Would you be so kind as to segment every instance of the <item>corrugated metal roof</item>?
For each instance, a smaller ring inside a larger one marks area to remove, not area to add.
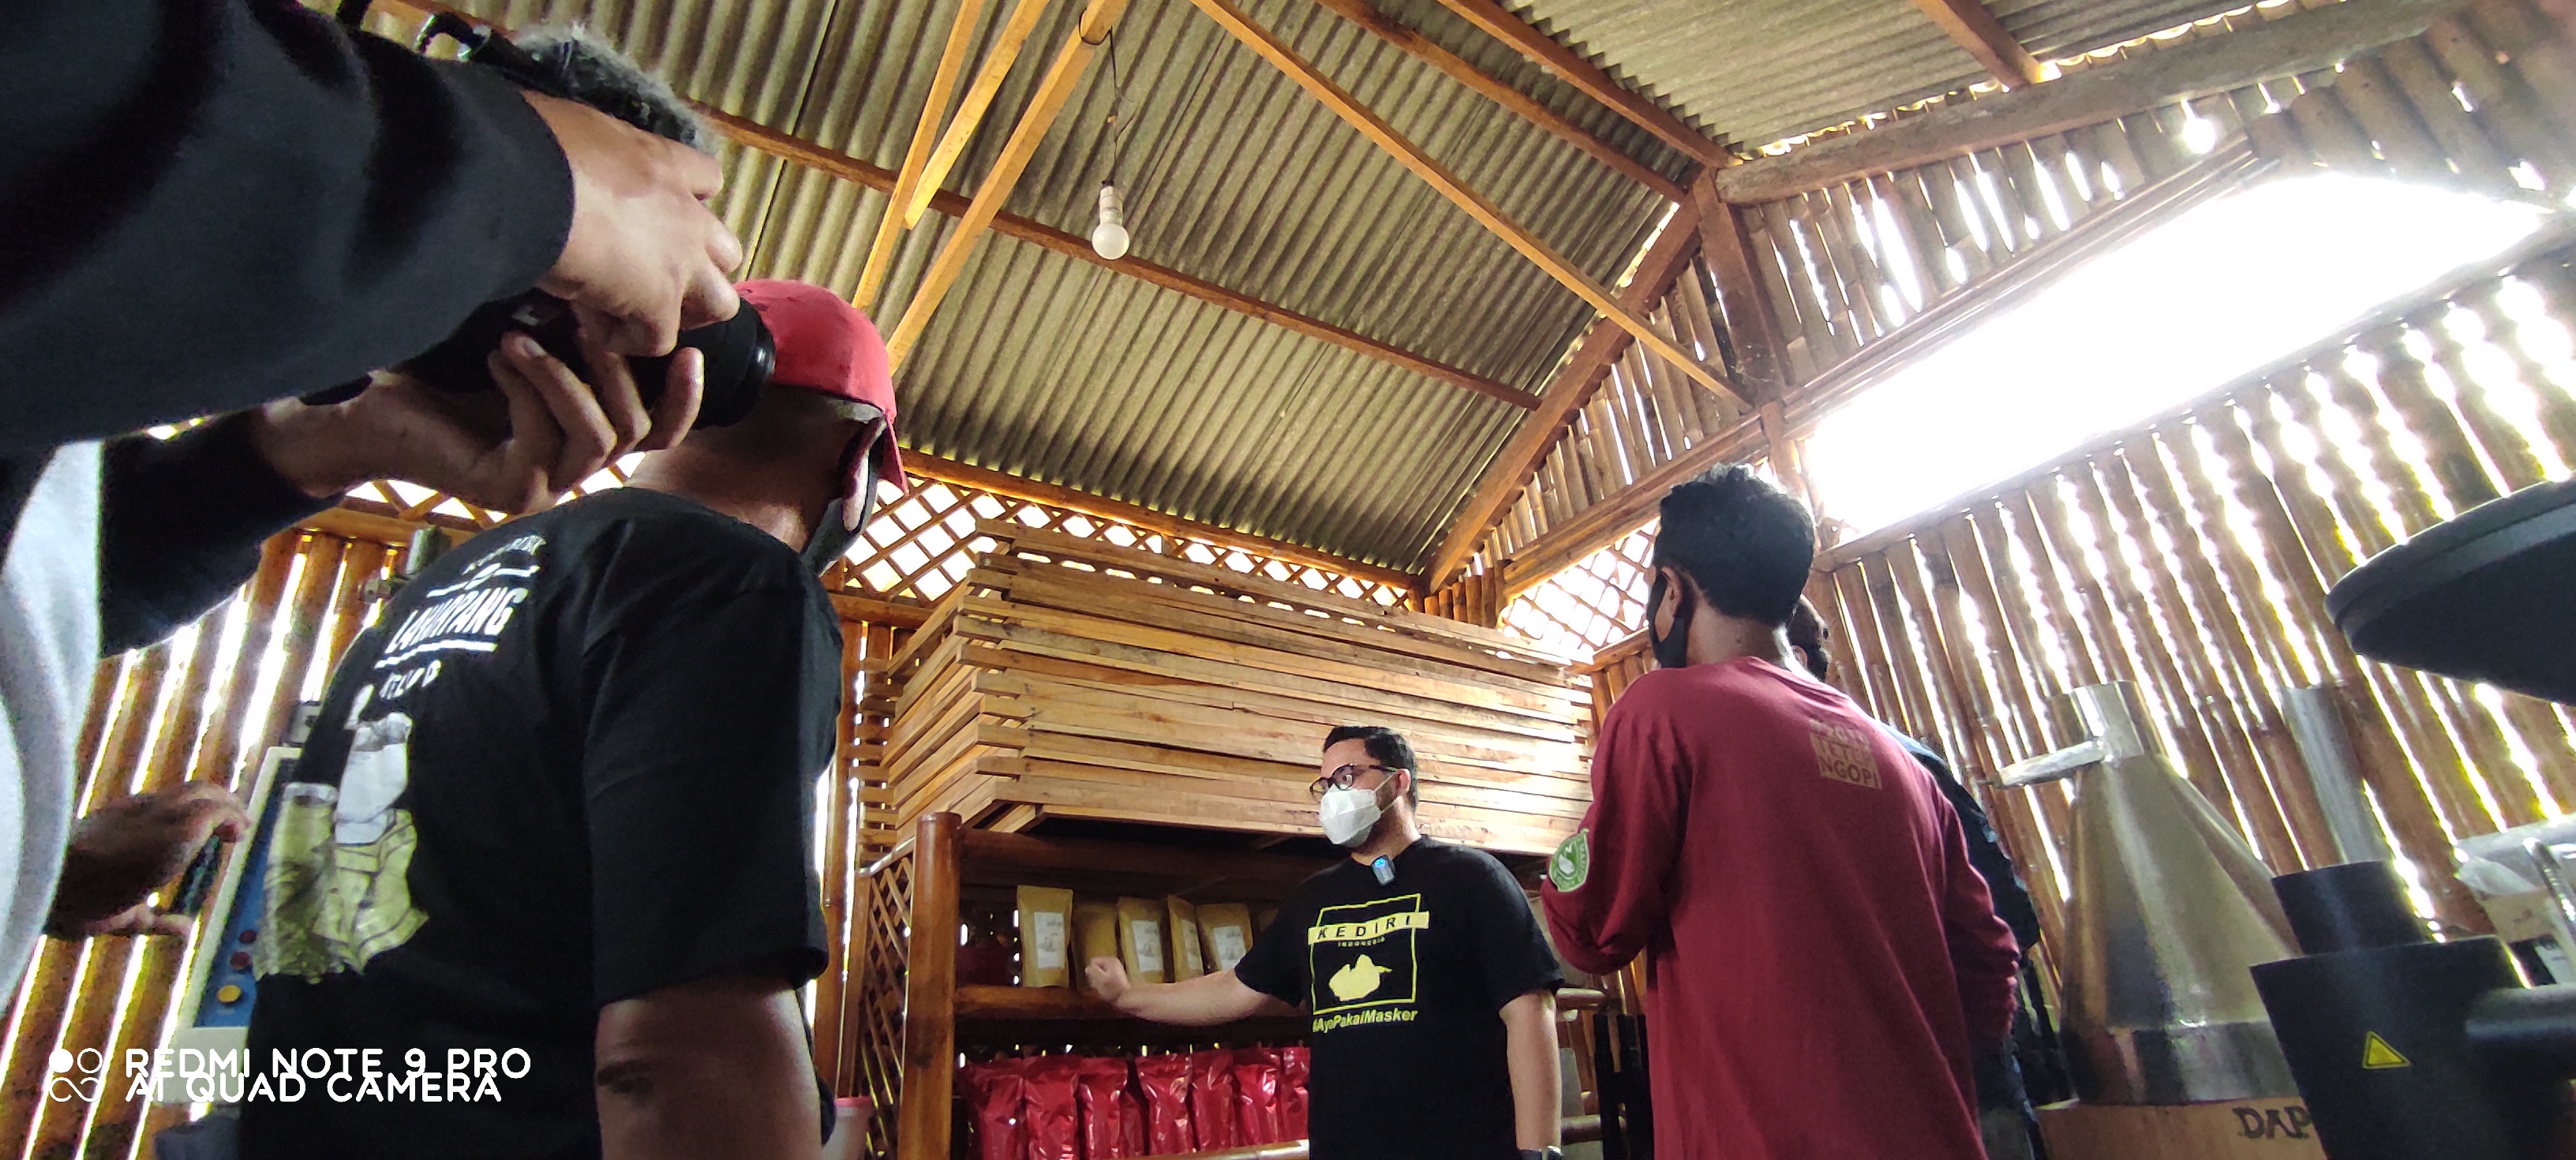
[[[1634,89],[1656,97],[1723,142],[1751,148],[1987,80],[1985,72],[1907,0],[1521,0],[1504,2],[1537,27],[1595,60]],[[2247,0],[1988,0],[1989,8],[2028,50],[2043,60],[2108,45],[2246,5]]]
[[[907,443],[939,454],[1389,566],[1414,566],[1521,415],[1502,403],[999,236],[987,236],[898,379]],[[1182,0],[1135,0],[1114,39],[1128,120],[1118,165],[1137,256],[1532,392],[1591,318],[1589,309]],[[582,20],[694,97],[890,169],[899,165],[957,0],[486,0],[464,6],[511,25]],[[1308,0],[1252,0],[1246,11],[1503,210],[1604,282],[1619,274],[1668,207],[1659,197]],[[731,147],[722,210],[752,249],[751,271],[854,289],[884,195]],[[1082,234],[1110,159],[1111,72],[1105,55],[1094,64],[1014,190],[1008,211]],[[1426,0],[1400,0],[1381,9],[1671,176],[1686,170],[1679,156]],[[947,188],[970,195],[997,154],[1042,71],[1077,22],[1082,0],[1054,0]],[[933,215],[905,241],[877,317],[890,330],[953,221]],[[996,34],[1010,0],[987,0],[982,36]]]

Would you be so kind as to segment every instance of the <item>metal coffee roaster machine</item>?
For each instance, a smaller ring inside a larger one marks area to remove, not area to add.
[[[2535,1160],[2576,1156],[2576,982],[2567,976],[2568,955],[2576,953],[2576,899],[2562,861],[2576,853],[2576,822],[2562,820],[2461,843],[2461,877],[2482,895],[2533,898],[2543,936],[2514,943],[2490,936],[2434,942],[2405,900],[2389,862],[2363,862],[2283,876],[2275,884],[2295,912],[2302,957],[2257,967],[2256,976],[2326,1149],[2333,1160]],[[2326,603],[2337,626],[2365,657],[2576,705],[2576,480],[2537,486],[2472,509],[2380,554],[2336,584]],[[2527,986],[2515,969],[2514,950],[2522,951],[2524,972],[2551,985]]]
[[[2073,901],[2062,953],[2064,1030],[2077,1091],[2085,1105],[2169,1105],[2298,1097],[2330,1160],[2568,1160],[2576,1155],[2576,983],[2568,969],[2576,950],[2576,819],[2463,842],[2463,877],[2489,898],[2525,890],[2543,936],[2512,943],[2487,936],[2436,941],[2414,910],[2375,825],[2329,690],[2290,690],[2288,722],[2312,773],[2342,864],[2275,877],[2167,758],[2134,686],[2116,683],[2073,689],[2051,703],[2057,736],[2081,741],[2002,770],[2006,787],[2074,778]],[[2471,511],[2375,558],[2334,587],[2328,609],[2363,655],[2576,705],[2576,481],[2533,488]]]

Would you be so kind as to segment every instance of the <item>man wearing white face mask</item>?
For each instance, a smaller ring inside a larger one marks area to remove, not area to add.
[[[1341,726],[1328,734],[1315,790],[1324,833],[1351,856],[1303,883],[1243,959],[1179,984],[1130,984],[1119,959],[1095,958],[1086,972],[1095,991],[1127,1014],[1166,1023],[1202,1026],[1301,1009],[1311,1015],[1310,1154],[1315,1160],[1397,1157],[1554,1160],[1561,1135],[1554,990],[1564,983],[1523,892],[1500,863],[1484,852],[1423,838],[1416,823],[1416,761],[1404,737],[1380,726]],[[1440,1097],[1423,1098],[1419,1084],[1425,1076],[1439,1076]]]

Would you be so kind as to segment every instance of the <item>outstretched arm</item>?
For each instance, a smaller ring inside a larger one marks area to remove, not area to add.
[[[1260,1015],[1294,1015],[1294,1007],[1244,984],[1231,969],[1175,983],[1131,984],[1119,959],[1104,957],[1092,960],[1085,971],[1094,991],[1123,1013],[1155,1022],[1192,1026],[1212,1026]]]

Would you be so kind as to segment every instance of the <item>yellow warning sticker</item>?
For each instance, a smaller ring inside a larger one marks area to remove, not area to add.
[[[2365,1042],[2362,1066],[2366,1069],[2395,1069],[2411,1067],[2411,1062],[2394,1048],[2382,1037],[2375,1032],[2367,1032]]]

